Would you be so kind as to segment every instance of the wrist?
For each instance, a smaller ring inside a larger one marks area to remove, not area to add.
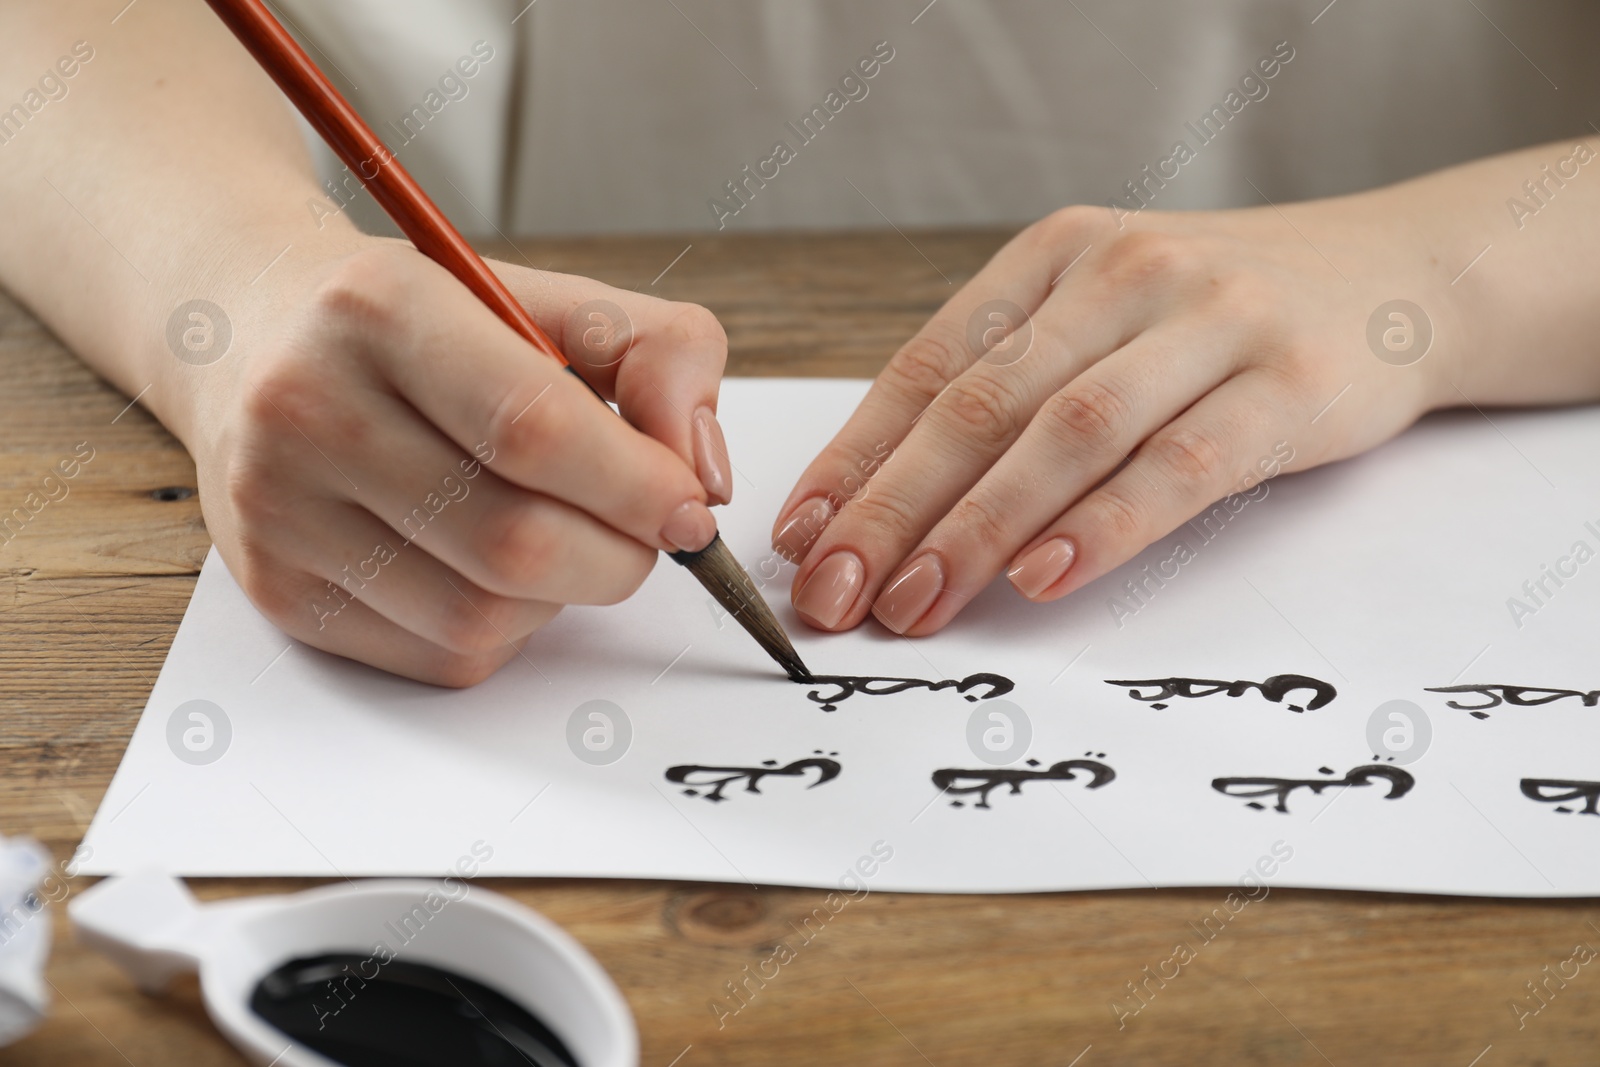
[[[211,254],[195,258],[160,295],[151,297],[145,317],[152,327],[145,335],[140,363],[149,386],[142,403],[196,456],[210,431],[218,428],[226,400],[240,388],[240,371],[283,330],[290,311],[300,306],[336,263],[358,251],[386,241],[341,224],[320,232],[277,228],[234,232],[228,242],[215,246]]]
[[[1368,276],[1380,281],[1370,289],[1364,325],[1366,343],[1376,357],[1390,364],[1414,398],[1417,415],[1461,405],[1460,383],[1468,380],[1479,357],[1483,301],[1469,297],[1470,289],[1454,284],[1477,251],[1449,213],[1432,210],[1434,200],[1424,180],[1376,190],[1353,198],[1363,226],[1362,243],[1377,254],[1368,260]]]

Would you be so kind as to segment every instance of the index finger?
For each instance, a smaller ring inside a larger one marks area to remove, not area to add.
[[[1005,346],[1043,302],[1059,275],[1091,243],[1093,230],[1104,224],[1103,211],[1084,208],[1061,211],[1015,236],[892,357],[848,421],[805,470],[780,511],[772,532],[773,548],[790,561],[802,562],[820,533],[856,491],[863,476],[870,476],[905,438],[924,410],[952,381],[989,352]]]

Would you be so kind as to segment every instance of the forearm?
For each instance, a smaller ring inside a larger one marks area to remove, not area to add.
[[[307,202],[323,199],[293,117],[277,91],[201,0],[145,0],[124,10],[125,0],[52,0],[48,3],[0,2],[0,70],[11,72],[0,108],[22,100],[46,70],[54,76],[43,106],[0,130],[0,283],[32,308],[78,355],[131,396],[144,392],[144,403],[181,435],[196,368],[175,358],[166,340],[168,319],[182,302],[201,297],[225,309],[235,332],[252,327],[248,290],[279,253],[290,249],[272,270],[292,269],[297,258],[337,249],[357,238],[341,217],[313,216]],[[81,41],[78,53],[92,52],[69,79],[55,64]]]
[[[1473,162],[1349,200],[1357,210],[1385,204],[1378,218],[1413,228],[1420,277],[1428,288],[1415,293],[1393,292],[1382,297],[1414,299],[1429,313],[1437,332],[1428,358],[1439,383],[1434,391],[1439,406],[1573,402],[1600,399],[1600,146],[1598,137],[1577,137]],[[1422,293],[1438,293],[1437,308]]]

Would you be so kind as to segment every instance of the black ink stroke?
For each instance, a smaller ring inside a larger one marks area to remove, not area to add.
[[[1376,779],[1388,780],[1390,788],[1385,799],[1398,799],[1410,791],[1415,783],[1414,777],[1404,769],[1374,764],[1353,768],[1341,778],[1296,779],[1264,777],[1234,777],[1213,779],[1212,788],[1225,795],[1240,798],[1273,796],[1277,799],[1273,811],[1288,813],[1287,798],[1297,789],[1307,788],[1319,796],[1325,789],[1369,785]],[[1256,810],[1265,810],[1265,804],[1252,800],[1245,805]],[[1334,773],[1330,767],[1320,767],[1319,772],[1330,775]]]
[[[1074,781],[1079,771],[1088,772],[1092,777],[1085,789],[1096,789],[1115,779],[1115,771],[1105,763],[1089,759],[1074,759],[1058,762],[1039,770],[1016,768],[992,768],[972,769],[946,768],[933,771],[932,782],[942,793],[956,795],[979,794],[975,808],[990,809],[988,798],[991,792],[1002,785],[1009,785],[1009,794],[1020,794],[1024,782],[1044,780]],[[1040,761],[1031,759],[1026,761],[1029,768],[1040,767]],[[965,802],[953,799],[950,806],[963,807]]]
[[[893,677],[872,677],[816,675],[804,680],[802,684],[835,686],[836,692],[825,693],[819,689],[812,689],[807,698],[822,705],[824,711],[834,711],[839,703],[857,693],[876,696],[896,694],[914,688],[924,688],[935,691],[952,688],[965,695],[968,702],[992,698],[1010,692],[1014,687],[1013,680],[991,673],[975,673],[960,679],[948,679],[935,681]],[[966,691],[987,685],[988,691],[979,696]]]
[[[1320,708],[1330,703],[1338,695],[1335,686],[1317,679],[1297,674],[1282,674],[1269,677],[1261,682],[1243,680],[1231,681],[1175,677],[1162,679],[1132,680],[1107,680],[1107,684],[1129,688],[1129,696],[1136,700],[1150,702],[1152,707],[1159,710],[1167,706],[1164,702],[1175,697],[1202,698],[1222,692],[1231,697],[1237,697],[1254,688],[1268,701],[1281,704],[1291,692],[1304,689],[1313,693],[1312,698],[1304,704],[1288,704],[1289,709],[1297,713]],[[1155,692],[1148,694],[1139,693],[1141,688],[1154,688]]]
[[[1460,710],[1467,710],[1474,718],[1488,719],[1487,710],[1504,704],[1516,706],[1540,706],[1571,697],[1580,698],[1584,707],[1593,707],[1600,703],[1600,690],[1585,691],[1488,683],[1479,685],[1456,685],[1426,688],[1427,692],[1458,694],[1476,693],[1486,699],[1485,703],[1463,704],[1454,699],[1447,701],[1447,706]]]
[[[1520,783],[1522,793],[1529,798],[1544,803],[1561,805],[1567,801],[1582,799],[1586,805],[1577,813],[1600,816],[1600,781],[1523,778]],[[1560,813],[1572,813],[1572,808],[1558,805],[1554,810]]]
[[[776,760],[765,760],[760,766],[746,767],[694,765],[678,765],[666,769],[665,777],[671,783],[688,787],[682,790],[683,796],[702,796],[713,804],[728,799],[724,794],[726,787],[738,781],[745,781],[745,792],[761,795],[759,783],[769,776],[806,777],[808,771],[816,769],[819,776],[806,787],[813,788],[840,776],[841,764],[834,759],[811,757],[793,761],[779,768]],[[816,750],[819,757],[822,750]]]

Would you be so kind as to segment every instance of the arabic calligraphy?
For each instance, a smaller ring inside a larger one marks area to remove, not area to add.
[[[1378,779],[1386,780],[1390,787],[1385,799],[1398,799],[1410,791],[1415,783],[1414,776],[1401,768],[1373,764],[1353,768],[1342,777],[1297,779],[1266,777],[1237,777],[1217,778],[1212,781],[1213,788],[1224,795],[1241,798],[1275,797],[1274,811],[1288,813],[1287,800],[1294,791],[1304,788],[1319,795],[1327,789],[1369,785]],[[1245,807],[1263,811],[1266,805],[1251,799]],[[1330,767],[1319,767],[1319,772],[1326,775],[1335,774]]]
[[[1302,690],[1310,691],[1311,698],[1303,704],[1289,703],[1288,708],[1297,713],[1325,706],[1336,697],[1337,691],[1331,684],[1306,676],[1295,674],[1272,675],[1260,682],[1245,680],[1232,681],[1175,677],[1162,679],[1134,680],[1107,680],[1107,684],[1129,688],[1130,698],[1149,703],[1152,708],[1159,710],[1168,706],[1165,702],[1174,698],[1202,698],[1224,692],[1228,697],[1238,697],[1251,690],[1257,690],[1266,700],[1282,704],[1290,694]],[[1139,692],[1147,688],[1155,691],[1147,694]]]
[[[952,689],[964,694],[968,702],[992,698],[1010,692],[1014,687],[1013,680],[991,673],[974,673],[961,679],[927,680],[905,678],[815,675],[803,680],[803,684],[832,687],[837,691],[825,692],[821,689],[812,689],[807,698],[822,705],[824,711],[834,711],[839,703],[857,693],[874,696],[891,695],[915,688],[923,688],[933,691]],[[982,695],[967,692],[982,686],[989,687]]]
[[[1539,706],[1572,697],[1579,698],[1585,707],[1593,707],[1600,702],[1600,690],[1588,691],[1499,684],[1455,685],[1440,687],[1429,687],[1424,691],[1451,694],[1476,693],[1487,702],[1467,704],[1454,699],[1447,701],[1447,706],[1461,710],[1467,710],[1474,717],[1481,719],[1489,718],[1487,710],[1503,704],[1517,706]]]
[[[943,794],[960,795],[978,794],[974,808],[989,809],[988,799],[991,792],[1003,785],[1009,786],[1009,794],[1020,794],[1025,782],[1042,780],[1075,781],[1078,772],[1085,772],[1092,776],[1085,789],[1095,789],[1110,783],[1117,776],[1111,767],[1097,760],[1080,758],[1058,762],[1038,770],[1030,769],[1040,767],[1040,761],[1032,759],[1026,760],[1027,768],[940,769],[933,772],[931,781]],[[953,799],[951,807],[963,807],[965,802]],[[1084,753],[1102,757],[1104,753]]]
[[[779,768],[777,760],[767,760],[754,767],[694,765],[679,765],[668,768],[664,774],[668,782],[687,787],[680,791],[690,797],[702,796],[708,801],[715,803],[730,799],[723,794],[728,786],[741,781],[745,783],[744,792],[762,795],[759,786],[763,779],[775,776],[806,778],[808,771],[817,770],[817,777],[805,788],[814,788],[839,776],[842,768],[840,763],[830,758],[823,758],[821,749],[815,750],[816,756],[793,761]]]
[[[1523,778],[1520,783],[1522,793],[1529,798],[1539,802],[1560,805],[1553,809],[1559,813],[1572,813],[1573,808],[1564,806],[1564,802],[1582,799],[1586,804],[1577,814],[1600,815],[1600,781]]]

